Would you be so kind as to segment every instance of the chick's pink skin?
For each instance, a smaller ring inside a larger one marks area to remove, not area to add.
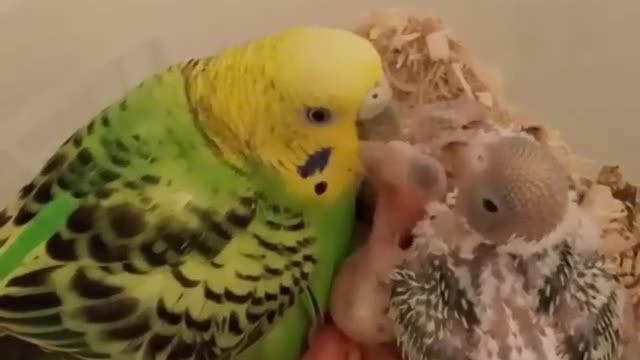
[[[386,280],[392,269],[402,260],[403,252],[400,242],[425,214],[425,204],[434,200],[442,200],[446,191],[446,178],[444,170],[435,159],[421,153],[418,148],[401,142],[382,143],[372,142],[364,144],[361,155],[368,181],[373,188],[376,198],[376,207],[372,229],[365,244],[344,262],[335,280],[331,299],[330,310],[333,320],[320,325],[311,332],[308,349],[302,360],[402,360],[394,342],[394,335],[386,313],[386,309],[389,295]]]
[[[311,332],[309,348],[302,358],[302,360],[401,360],[401,356],[396,346],[392,343],[376,345],[363,346],[350,339],[345,335],[330,321],[320,325]]]
[[[359,345],[349,339],[331,322],[327,322],[318,326],[311,331],[309,341],[309,347],[301,360],[363,360]]]
[[[404,254],[402,241],[407,237],[415,225],[425,214],[425,204],[433,200],[440,200],[446,192],[446,178],[444,170],[436,160],[420,152],[418,148],[402,142],[381,143],[371,142],[363,145],[362,158],[367,178],[374,190],[376,198],[376,206],[371,233],[363,246],[345,260],[334,282],[331,296],[330,313],[336,325],[351,339],[361,344],[368,345],[381,344],[395,340],[391,323],[386,314],[389,294],[387,280],[392,270],[402,259]]]

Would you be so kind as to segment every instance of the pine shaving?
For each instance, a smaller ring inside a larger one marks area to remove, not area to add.
[[[633,244],[630,233],[624,224],[627,212],[623,203],[612,196],[611,188],[600,184],[595,184],[588,189],[581,202],[581,206],[589,211],[594,217],[603,231],[603,252],[609,254],[629,249]]]
[[[430,34],[426,36],[427,47],[429,54],[431,60],[436,61],[441,60],[445,61],[449,59],[450,55],[450,51],[448,39],[446,31],[439,31]],[[419,33],[414,33],[419,36]]]
[[[493,98],[491,94],[491,93],[484,91],[480,92],[475,93],[475,98],[482,104],[489,108],[493,108]]]
[[[440,17],[429,14],[412,14],[397,9],[387,10],[373,10],[365,14],[355,32],[371,41],[382,56],[386,72],[392,86],[394,99],[398,102],[400,111],[409,111],[420,105],[469,96],[485,106],[491,120],[498,126],[519,126],[550,148],[570,172],[578,202],[594,216],[602,227],[603,251],[610,260],[607,266],[620,277],[634,300],[640,319],[640,192],[637,186],[626,182],[620,168],[612,165],[602,166],[597,176],[593,175],[594,162],[574,153],[559,132],[509,103],[503,94],[498,70],[482,66],[472,57],[451,30],[447,28]]]

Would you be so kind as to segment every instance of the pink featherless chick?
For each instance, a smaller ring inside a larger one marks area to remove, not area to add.
[[[399,360],[400,356],[394,344],[395,338],[391,324],[386,314],[389,295],[387,279],[394,267],[403,259],[403,247],[410,245],[401,243],[407,239],[416,222],[425,215],[425,204],[443,199],[446,191],[446,178],[444,170],[436,160],[420,151],[417,147],[399,141],[390,143],[370,142],[363,144],[361,155],[367,177],[366,181],[375,198],[375,209],[372,228],[365,242],[343,264],[335,280],[331,298],[330,313],[332,320],[321,325],[311,332],[309,349],[302,360]]]
[[[395,340],[391,323],[385,315],[389,293],[386,285],[388,277],[393,269],[402,259],[404,250],[410,244],[403,244],[416,224],[425,214],[425,203],[442,199],[446,191],[446,177],[443,169],[435,159],[422,153],[414,146],[399,141],[390,143],[372,142],[363,145],[362,156],[367,178],[375,192],[376,202],[371,233],[363,246],[344,262],[334,283],[330,306],[330,311],[334,322],[348,337],[362,344],[379,344]]]
[[[394,345],[395,337],[391,323],[386,314],[389,295],[387,279],[394,267],[403,259],[403,247],[410,245],[401,243],[407,239],[416,222],[425,215],[425,203],[441,200],[446,192],[446,178],[444,170],[435,159],[422,153],[418,148],[403,142],[368,142],[363,145],[362,156],[368,184],[375,195],[375,209],[372,228],[367,240],[343,264],[335,280],[330,305],[330,313],[333,322],[322,325],[312,333],[310,348],[304,360],[398,360],[400,355]]]

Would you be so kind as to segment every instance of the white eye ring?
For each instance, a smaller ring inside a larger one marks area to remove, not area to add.
[[[369,91],[363,102],[359,111],[359,118],[364,120],[372,118],[384,110],[391,100],[392,95],[390,86],[385,78],[383,78],[378,85]]]

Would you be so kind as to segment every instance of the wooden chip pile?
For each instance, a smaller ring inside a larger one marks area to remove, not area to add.
[[[473,98],[484,105],[492,121],[499,126],[520,126],[541,142],[548,145],[571,172],[579,203],[595,216],[603,229],[603,252],[608,255],[612,271],[618,274],[632,296],[640,320],[640,191],[638,187],[625,181],[619,166],[603,165],[596,176],[589,176],[585,169],[590,162],[574,154],[558,132],[507,103],[496,79],[487,68],[481,67],[470,55],[453,33],[439,17],[431,15],[417,16],[397,10],[375,10],[367,13],[354,31],[372,42],[381,55],[401,113],[405,113],[422,104],[454,99],[465,95]],[[640,323],[638,329],[640,336]]]

